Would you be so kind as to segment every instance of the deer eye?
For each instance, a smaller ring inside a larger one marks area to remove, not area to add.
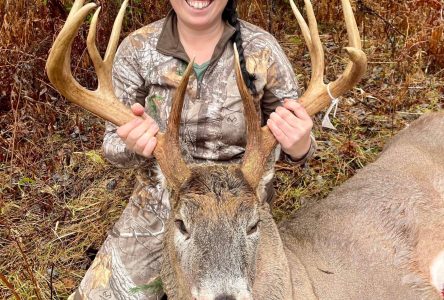
[[[251,235],[255,233],[255,231],[256,233],[259,225],[260,221],[259,219],[256,223],[253,224],[255,225],[250,226],[247,230],[247,235]]]
[[[184,220],[176,220],[175,223],[180,232],[184,235],[188,237],[189,235],[189,234],[185,225],[183,221]]]

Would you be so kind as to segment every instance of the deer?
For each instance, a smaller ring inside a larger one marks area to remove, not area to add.
[[[192,67],[190,62],[175,93],[166,131],[157,135],[158,143],[153,153],[160,168],[159,175],[168,187],[171,209],[164,241],[163,264],[161,275],[164,290],[169,299],[282,299],[441,299],[444,282],[444,157],[444,113],[431,114],[422,118],[400,133],[390,142],[377,160],[363,169],[323,200],[311,203],[279,225],[273,219],[269,203],[263,200],[263,173],[277,143],[267,126],[262,127],[251,96],[243,81],[237,53],[234,46],[234,65],[237,84],[243,103],[247,132],[245,153],[241,164],[187,164],[181,154],[179,135],[181,112]],[[114,25],[103,61],[95,45],[96,27],[100,8],[94,13],[87,41],[87,47],[95,67],[99,82],[98,89],[93,92],[79,85],[72,75],[70,65],[71,46],[78,29],[89,12],[97,6],[93,3],[84,5],[84,0],[76,0],[65,24],[54,43],[46,65],[48,76],[53,85],[64,97],[98,116],[119,126],[131,120],[136,116],[114,96],[111,79],[111,68],[127,1],[123,3]],[[324,55],[312,6],[309,0],[304,0],[308,18],[308,25],[294,3],[289,1],[299,24],[310,54],[312,66],[312,77],[305,92],[299,100],[311,116],[331,104],[332,95],[338,97],[354,87],[365,73],[367,62],[349,0],[341,0],[350,46],[345,48],[350,60],[343,74],[328,86],[324,82]]]

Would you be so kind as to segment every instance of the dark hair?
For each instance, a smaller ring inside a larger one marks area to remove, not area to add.
[[[255,75],[248,72],[246,68],[246,61],[244,55],[244,49],[242,45],[242,40],[240,28],[240,23],[238,19],[237,10],[236,12],[237,0],[229,0],[223,12],[222,16],[223,20],[225,20],[232,26],[237,30],[231,39],[232,43],[236,43],[239,56],[241,69],[243,78],[246,85],[250,90],[253,94],[257,94],[256,88],[253,81],[256,79]]]

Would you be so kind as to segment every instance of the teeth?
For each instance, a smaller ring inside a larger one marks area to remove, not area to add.
[[[212,1],[199,1],[187,0],[186,2],[192,7],[196,9],[203,9],[209,6],[211,2]]]

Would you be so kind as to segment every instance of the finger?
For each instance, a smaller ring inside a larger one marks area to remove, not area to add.
[[[137,103],[136,103],[131,106],[131,109],[134,115],[138,116],[142,116],[143,115],[145,111],[144,108],[141,104]]]
[[[267,125],[272,133],[276,139],[282,146],[286,147],[288,143],[289,143],[288,138],[283,132],[276,124],[272,119],[268,119],[267,121]]]
[[[136,118],[117,128],[117,134],[124,140],[126,140],[129,134],[132,130],[144,122],[143,121],[141,118]]]
[[[126,142],[128,146],[132,147],[137,141],[151,126],[155,125],[155,123],[152,119],[148,119],[143,121],[140,125],[134,128],[128,135]]]
[[[140,137],[139,138],[134,145],[133,150],[135,152],[140,155],[142,155],[144,150],[148,143],[153,137],[150,133],[147,132]]]
[[[140,104],[138,103],[136,103],[131,106],[131,109],[134,115],[139,116],[144,120],[149,120],[147,119],[154,121],[154,119],[149,116],[145,111],[144,107]]]
[[[282,118],[278,113],[274,112],[271,114],[270,115],[270,119],[273,120],[274,124],[288,137],[290,137],[297,129],[293,127]]]
[[[292,127],[295,128],[296,128],[302,125],[301,123],[305,121],[298,119],[292,111],[284,107],[277,107],[275,112]]]
[[[136,142],[133,149],[135,152],[141,155],[146,147],[148,142],[156,135],[159,130],[158,124],[154,123],[149,127],[146,131]]]
[[[284,107],[290,110],[299,118],[303,120],[311,120],[311,118],[305,109],[301,104],[296,101],[292,100],[288,100],[284,101]]]
[[[142,153],[143,156],[148,158],[152,157],[153,153],[154,150],[157,144],[157,140],[154,136],[153,138],[151,138],[144,149]]]

